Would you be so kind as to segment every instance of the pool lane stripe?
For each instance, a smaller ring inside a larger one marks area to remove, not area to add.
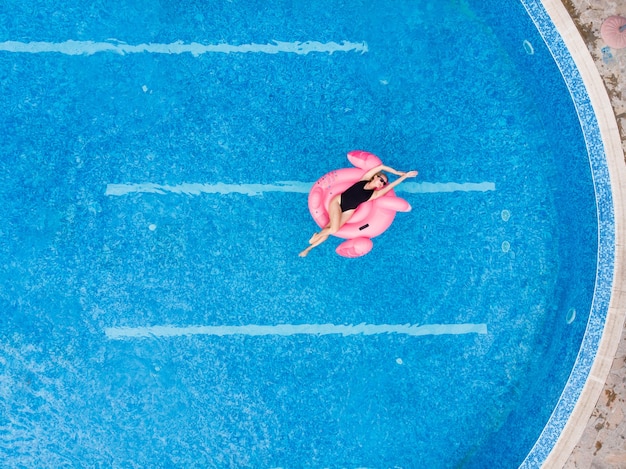
[[[314,183],[292,181],[280,181],[274,184],[228,184],[220,183],[214,184],[192,183],[186,183],[175,185],[166,185],[150,183],[122,184],[108,184],[104,195],[111,196],[122,196],[134,193],[149,193],[162,195],[169,194],[198,195],[203,194],[224,194],[237,193],[252,196],[258,196],[268,192],[308,193]],[[423,183],[405,183],[397,188],[396,192],[417,193],[477,192],[495,191],[495,183],[491,182],[471,183]]]
[[[190,336],[194,335],[215,336],[221,337],[238,335],[251,336],[280,336],[313,335],[319,336],[332,335],[348,336],[361,335],[377,335],[394,334],[412,336],[445,335],[487,334],[487,324],[433,324],[423,325],[401,324],[370,324],[362,323],[357,325],[311,324],[248,325],[236,326],[167,326],[127,327],[113,327],[105,328],[104,331],[108,339],[115,340],[137,338],[152,338]]]
[[[83,41],[68,40],[63,42],[30,42],[8,41],[0,42],[0,51],[15,53],[29,53],[33,54],[46,53],[58,53],[71,56],[84,55],[90,56],[99,53],[116,53],[121,55],[142,53],[163,54],[175,55],[188,53],[197,56],[214,53],[226,54],[237,53],[257,53],[270,54],[287,53],[299,55],[305,55],[311,53],[323,53],[332,54],[336,52],[355,52],[363,54],[368,52],[367,42],[351,42],[347,41],[322,43],[317,41],[293,42],[274,41],[266,44],[251,43],[238,45],[223,43],[218,44],[184,43],[180,41],[165,44],[153,43],[145,43],[132,45],[117,41],[105,42]]]
[[[129,184],[108,184],[104,195],[113,196],[121,196],[133,193],[150,193],[163,195],[168,194],[199,195],[204,193],[209,194],[224,194],[237,193],[252,196],[257,196],[267,192],[275,192],[308,193],[314,183],[308,183],[293,181],[284,181],[273,184],[228,184],[220,183],[214,184],[192,183],[186,183],[175,185],[165,185],[149,183]]]

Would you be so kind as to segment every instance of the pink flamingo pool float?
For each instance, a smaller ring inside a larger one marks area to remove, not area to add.
[[[362,256],[371,251],[373,244],[371,239],[383,233],[392,223],[397,212],[407,212],[411,210],[410,204],[405,200],[396,196],[392,189],[383,197],[365,202],[358,207],[345,225],[333,235],[346,240],[337,247],[336,251],[341,257],[354,258]],[[329,223],[328,207],[330,200],[336,195],[342,193],[353,184],[361,179],[368,170],[383,163],[376,155],[364,151],[356,150],[348,153],[347,158],[354,167],[334,170],[326,174],[315,182],[309,194],[308,201],[309,210],[315,221],[322,229]]]

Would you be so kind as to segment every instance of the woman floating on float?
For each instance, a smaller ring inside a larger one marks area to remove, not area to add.
[[[316,223],[323,229],[311,237],[308,247],[298,255],[303,258],[314,248],[326,241],[330,235],[346,239],[335,251],[340,255],[346,257],[359,257],[368,253],[373,245],[371,238],[379,235],[391,225],[397,211],[407,212],[412,208],[405,200],[395,196],[393,189],[405,179],[417,176],[418,171],[401,172],[384,165],[376,155],[363,151],[350,151],[347,156],[354,168],[341,169],[330,172],[318,180],[310,191],[308,201],[309,209]],[[388,178],[384,171],[400,176],[394,181],[388,184]]]

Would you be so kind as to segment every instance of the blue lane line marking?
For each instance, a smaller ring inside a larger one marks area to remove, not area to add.
[[[235,335],[256,336],[339,335],[343,336],[393,334],[413,336],[442,335],[487,334],[487,324],[431,324],[423,325],[401,324],[370,324],[362,323],[355,325],[316,324],[296,324],[224,326],[174,326],[170,325],[138,327],[111,327],[103,329],[107,338],[113,340],[136,338],[172,337],[196,335],[217,336],[230,336]]]
[[[238,193],[253,196],[257,196],[267,192],[308,193],[312,186],[313,182],[285,181],[280,181],[273,184],[229,184],[219,183],[215,184],[193,183],[185,183],[174,185],[167,185],[151,183],[121,184],[108,184],[105,191],[106,196],[122,196],[134,193],[150,193],[163,195],[169,194],[199,195],[203,193],[212,194],[221,194]],[[420,183],[405,183],[397,188],[396,192],[417,193],[475,192],[481,192],[496,191],[495,183],[491,182],[469,183],[433,183],[424,182]]]
[[[180,41],[165,44],[153,43],[145,43],[134,45],[127,44],[119,41],[107,42],[81,41],[70,40],[62,42],[30,42],[8,41],[0,42],[0,51],[16,53],[58,53],[68,55],[90,55],[107,52],[121,55],[139,53],[168,54],[180,54],[189,53],[195,56],[211,53],[220,53],[224,54],[237,53],[261,53],[268,54],[289,53],[299,55],[305,55],[311,53],[359,52],[363,54],[368,52],[368,46],[366,42],[351,42],[347,41],[322,43],[317,41],[293,42],[274,41],[266,44],[253,43],[236,45],[224,43],[218,44],[184,43]]]

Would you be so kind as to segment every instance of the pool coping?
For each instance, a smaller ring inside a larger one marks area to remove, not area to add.
[[[594,296],[594,305],[579,354],[571,376],[555,410],[540,437],[521,467],[543,467],[548,468],[563,467],[579,441],[595,408],[612,366],[621,337],[626,315],[626,279],[623,274],[625,257],[624,244],[626,229],[624,225],[626,202],[626,167],[624,163],[624,153],[614,110],[599,72],[573,20],[561,0],[521,0],[525,7],[536,12],[542,7],[544,11],[536,15],[547,14],[558,37],[555,42],[561,41],[564,45],[549,43],[552,39],[546,37],[551,31],[542,30],[546,25],[537,24],[542,21],[531,14],[541,33],[555,57],[567,83],[573,77],[567,74],[567,64],[560,63],[558,55],[568,53],[580,76],[572,79],[581,79],[594,116],[584,115],[576,105],[583,128],[597,126],[601,142],[608,179],[614,212],[604,215],[609,220],[602,220],[603,216],[599,214],[599,234],[604,230],[612,231],[614,246],[604,246],[605,241],[599,238],[599,275]],[[603,272],[612,262],[612,271],[608,305],[602,304],[603,298],[602,283],[609,280],[600,278]],[[593,141],[586,140],[591,160],[598,155]],[[568,85],[575,101],[581,97]],[[596,192],[598,202],[602,201],[600,195]],[[600,333],[599,340],[593,338]],[[598,204],[599,212],[603,208]],[[606,315],[601,314],[605,308]]]

